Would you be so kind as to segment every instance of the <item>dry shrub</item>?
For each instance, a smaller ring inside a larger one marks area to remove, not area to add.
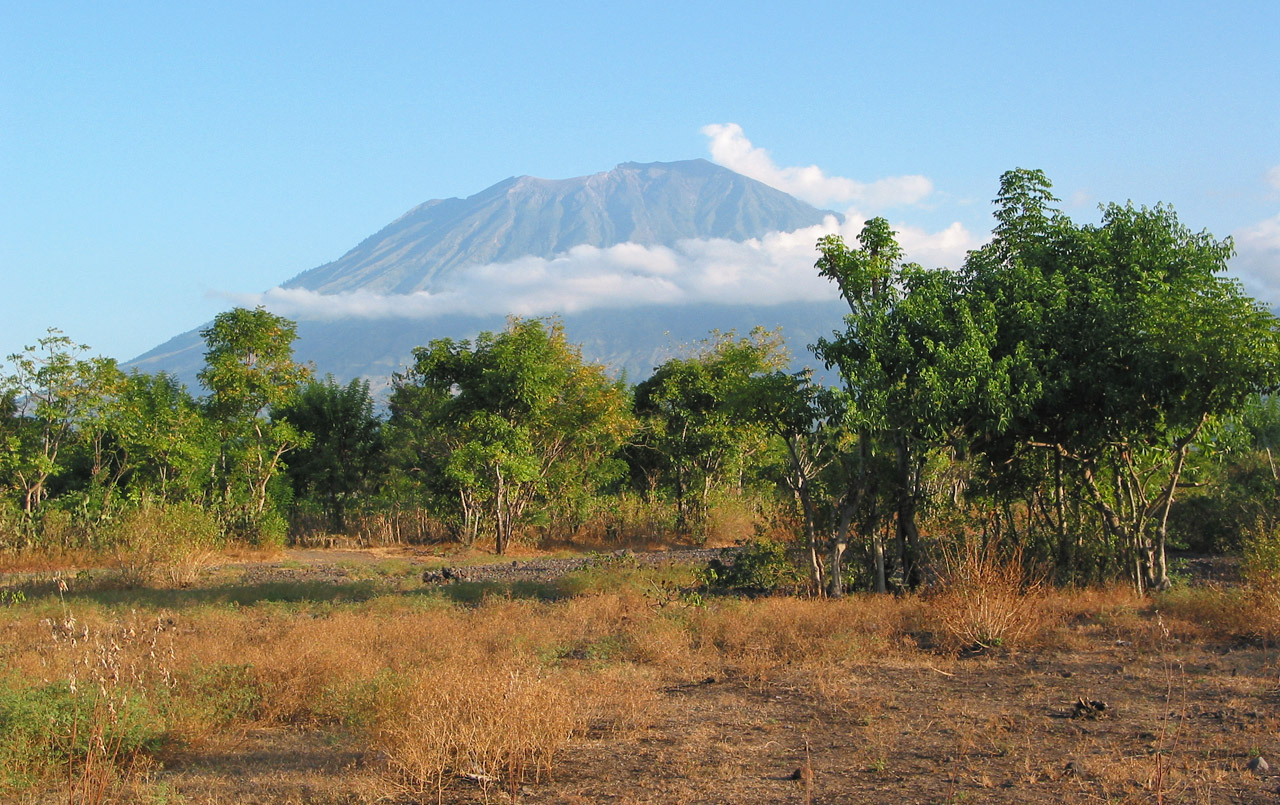
[[[1028,572],[1022,560],[1021,550],[1015,547],[1002,555],[999,545],[993,541],[981,546],[976,540],[964,540],[960,545],[942,549],[943,565],[937,586],[926,598],[926,622],[941,636],[947,648],[988,650],[1009,647],[1039,636],[1046,626],[1046,613],[1043,607],[1043,579]]]
[[[585,725],[582,707],[563,680],[530,662],[506,662],[481,667],[448,663],[423,670],[383,703],[372,731],[373,740],[397,775],[413,790],[441,789],[449,776],[468,776],[482,783],[504,782],[511,785],[550,773],[556,756]]]
[[[1247,535],[1244,562],[1244,574],[1247,603],[1254,626],[1254,633],[1273,639],[1280,636],[1280,534],[1260,523]]]
[[[161,506],[144,506],[128,513],[115,528],[113,536],[114,563],[123,582],[128,586],[141,586],[163,579],[176,586],[188,586],[197,578],[201,570],[210,563],[223,542],[221,530],[214,516],[197,505],[180,503]]]
[[[631,629],[631,659],[656,669],[675,679],[692,679],[706,676],[711,671],[708,657],[694,648],[685,611],[676,610],[648,619]]]

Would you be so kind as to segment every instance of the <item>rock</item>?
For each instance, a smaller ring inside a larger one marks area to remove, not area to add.
[[[813,778],[813,771],[811,766],[807,763],[796,769],[789,775],[789,779],[798,781],[802,781],[807,784],[812,782]]]
[[[1270,770],[1269,764],[1262,756],[1251,758],[1245,766],[1248,770],[1257,774],[1267,774]]]
[[[1102,715],[1108,709],[1108,705],[1104,701],[1094,700],[1087,700],[1081,696],[1074,705],[1072,716],[1077,718],[1081,717],[1096,718]]]

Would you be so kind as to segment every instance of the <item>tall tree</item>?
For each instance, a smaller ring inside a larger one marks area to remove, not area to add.
[[[113,360],[104,358],[82,358],[88,346],[76,344],[56,329],[51,329],[38,343],[8,357],[15,371],[4,380],[6,388],[0,390],[0,395],[12,406],[14,426],[8,440],[0,445],[12,453],[7,463],[21,495],[23,511],[32,515],[47,497],[49,480],[66,469],[68,452],[100,415],[121,375]]]
[[[757,421],[743,415],[735,401],[749,389],[755,378],[781,369],[787,362],[780,335],[759,328],[741,339],[734,333],[717,333],[689,357],[670,359],[656,369],[653,375],[635,388],[635,410],[645,425],[635,459],[652,473],[651,484],[668,488],[676,503],[680,528],[692,533],[702,528],[713,491],[734,484],[740,486],[751,457],[763,451],[768,431]]]
[[[1099,225],[1077,225],[1049,207],[1053,200],[1047,178],[1039,171],[1014,170],[1002,176],[994,239],[966,260],[965,277],[972,298],[985,301],[995,312],[993,364],[1007,391],[1000,404],[988,410],[982,444],[994,467],[1009,466],[1026,451],[1047,450],[1058,466],[1074,474],[1078,489],[1117,545],[1138,589],[1167,587],[1165,549],[1169,512],[1192,449],[1209,421],[1237,410],[1258,392],[1273,389],[1280,380],[1280,338],[1275,319],[1222,274],[1233,246],[1184,227],[1170,208],[1108,205]],[[1059,495],[1068,488],[1058,479]]]
[[[408,437],[413,466],[451,494],[464,527],[474,534],[484,519],[493,527],[497,553],[504,553],[532,504],[593,483],[621,470],[611,458],[634,428],[623,391],[606,377],[602,367],[583,363],[579,349],[568,342],[560,325],[539,320],[511,319],[502,334],[482,333],[472,342],[441,339],[414,350],[414,366],[394,378],[391,424],[398,438]]]
[[[350,504],[375,488],[382,470],[383,446],[381,420],[376,416],[368,382],[357,379],[342,387],[330,375],[322,381],[312,381],[303,386],[297,397],[274,410],[271,419],[287,421],[300,433],[311,434],[310,442],[292,453],[287,470],[297,500],[315,500],[335,530],[342,531],[346,526],[346,517]]]
[[[972,401],[989,392],[987,384],[989,355],[985,307],[966,305],[963,288],[953,271],[927,269],[903,262],[903,254],[887,221],[879,217],[868,221],[859,235],[859,248],[851,249],[836,235],[820,240],[819,273],[835,282],[850,308],[844,330],[814,345],[815,354],[840,372],[849,406],[847,415],[857,434],[853,454],[846,463],[846,485],[840,496],[842,532],[857,518],[871,537],[876,590],[886,590],[886,563],[876,524],[885,516],[878,509],[882,495],[889,498],[897,535],[897,556],[904,583],[913,588],[921,582],[921,551],[918,518],[922,497],[924,468],[931,451],[947,446],[957,435],[959,420]],[[833,565],[838,565],[843,536],[837,536]],[[833,577],[832,592],[838,593],[839,580]]]
[[[204,402],[207,412],[217,429],[221,447],[215,474],[224,502],[256,519],[267,509],[269,484],[279,471],[285,454],[305,443],[305,438],[288,420],[271,421],[267,416],[273,408],[290,403],[310,371],[293,360],[292,346],[296,336],[296,323],[260,308],[253,310],[238,308],[219,314],[211,326],[200,333],[206,344],[205,366],[197,376],[209,393]]]

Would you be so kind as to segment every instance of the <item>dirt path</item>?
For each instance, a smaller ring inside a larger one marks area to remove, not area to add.
[[[231,562],[210,569],[213,575],[223,577],[239,573],[245,584],[328,581],[337,583],[378,575],[418,575],[424,583],[483,582],[510,584],[551,582],[569,573],[590,567],[660,566],[666,564],[704,565],[723,554],[720,548],[680,548],[650,551],[623,550],[572,557],[527,556],[508,559],[479,553],[443,554],[424,548],[400,548],[346,549],[297,548],[284,551],[280,557],[265,561]]]

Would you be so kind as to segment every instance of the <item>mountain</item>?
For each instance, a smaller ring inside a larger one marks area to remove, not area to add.
[[[299,274],[280,287],[322,294],[381,294],[441,293],[462,285],[475,295],[487,290],[466,282],[480,266],[496,267],[500,284],[504,265],[525,258],[556,258],[581,245],[604,249],[621,244],[674,247],[682,241],[716,239],[741,242],[815,225],[834,213],[818,209],[752,179],[700,159],[667,163],[624,163],[607,172],[565,180],[513,177],[465,199],[432,200],[417,206],[334,261]],[[842,306],[836,303],[760,305],[702,303],[679,305],[654,304],[580,310],[562,316],[569,339],[583,344],[584,355],[640,380],[682,344],[705,337],[711,329],[746,331],[756,325],[782,327],[795,353],[839,324]],[[428,318],[299,318],[298,360],[313,362],[319,374],[330,373],[341,380],[364,376],[378,386],[409,359],[411,348],[439,337],[470,337],[483,329],[501,329],[506,312],[478,313],[443,312]],[[127,364],[145,372],[171,371],[193,387],[204,357],[198,328],[173,338]]]

